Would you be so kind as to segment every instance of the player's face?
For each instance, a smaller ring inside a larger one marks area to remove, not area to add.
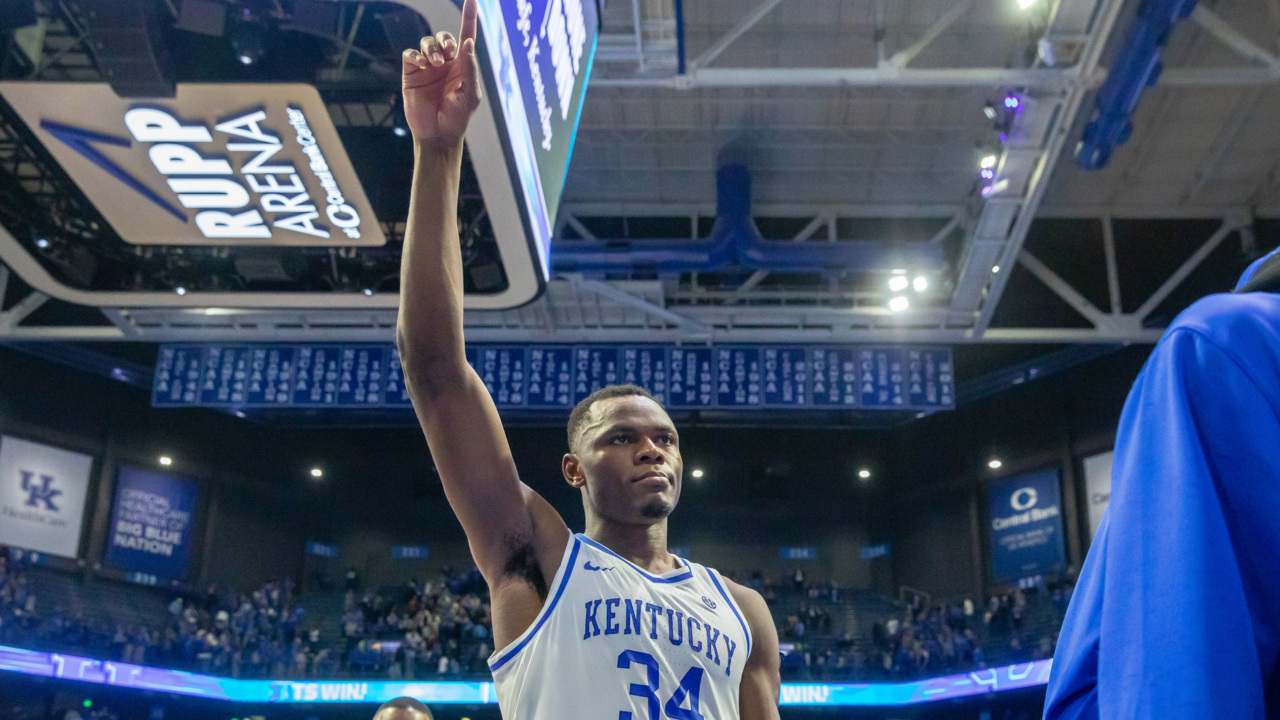
[[[682,476],[682,464],[678,435],[668,415],[657,403],[639,395],[602,400],[591,407],[591,419],[583,430],[578,456],[583,484],[586,490],[588,505],[605,518],[627,524],[651,524],[662,520],[673,510],[679,499]]]

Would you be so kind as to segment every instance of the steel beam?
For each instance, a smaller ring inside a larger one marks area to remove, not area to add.
[[[1197,3],[1189,18],[1195,22],[1203,29],[1239,55],[1246,59],[1264,66],[1274,68],[1280,65],[1280,58],[1259,46],[1202,3]]]
[[[960,19],[973,3],[973,0],[961,0],[952,4],[947,10],[915,43],[896,53],[888,60],[889,64],[899,69],[904,68],[922,51],[938,37]]]
[[[1157,308],[1218,246],[1232,232],[1243,224],[1239,221],[1234,222],[1229,219],[1224,220],[1222,224],[1198,250],[1194,253],[1135,311],[1134,315],[1140,318],[1144,318]]]
[[[710,63],[733,43],[753,27],[779,4],[782,0],[764,0],[734,27],[718,40],[709,48],[687,65],[695,70]]]
[[[660,77],[592,77],[591,84],[597,87],[641,88],[646,87],[684,89],[711,87],[960,87],[995,88],[1016,86],[1042,90],[1061,90],[1075,86],[1093,86],[1099,79],[1069,70],[1043,69],[961,68],[899,69],[891,65],[879,68],[694,68],[682,76]]]

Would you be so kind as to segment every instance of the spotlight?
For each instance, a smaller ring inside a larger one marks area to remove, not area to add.
[[[982,188],[980,192],[981,196],[985,198],[991,195],[994,189],[992,185],[987,185]]]
[[[995,175],[995,171],[989,168],[985,168],[980,171],[980,177],[986,180],[993,179]]]
[[[362,293],[366,296],[372,296],[374,291],[370,288],[365,288]]]
[[[889,279],[888,286],[892,292],[900,292],[906,289],[909,284],[908,278],[904,275],[894,275]]]
[[[1009,95],[1004,98],[1004,105],[1006,109],[1014,110],[1018,108],[1020,104],[1020,101],[1018,97],[1014,95]]]
[[[40,249],[47,249],[50,245],[50,241],[46,238],[43,237],[35,239],[35,243],[36,247]]]
[[[896,296],[889,300],[888,306],[891,312],[901,312],[906,310],[909,306],[909,301],[907,297],[903,296]]]
[[[265,23],[250,16],[237,22],[231,33],[231,45],[235,55],[241,64],[248,66],[252,65],[261,59],[265,50],[265,39],[267,31],[267,27]]]
[[[176,294],[180,296],[184,296],[187,292],[184,286],[178,286],[175,290]]]
[[[1017,0],[1018,7],[1024,10],[1027,9],[1038,2],[1038,0]]]
[[[317,467],[310,469],[310,475],[314,478],[320,478],[324,475],[321,469]]]
[[[980,159],[980,168],[987,169],[994,168],[998,161],[997,155],[993,154],[987,154]]]
[[[986,117],[990,120],[994,120],[997,116],[997,112],[995,107],[993,103],[987,102],[984,106],[983,110]]]
[[[402,105],[398,104],[394,104],[391,109],[392,121],[392,131],[395,136],[400,137],[407,137],[410,133],[407,120],[404,114]]]
[[[861,469],[858,473],[858,477],[865,480],[871,478],[871,472],[866,469]]]
[[[161,456],[159,459],[159,463],[164,466],[170,466],[172,463],[172,458],[168,456]]]
[[[923,276],[917,276],[912,282],[912,286],[916,292],[924,292],[928,287],[928,279]]]
[[[1001,266],[997,265],[992,267],[992,274],[996,274],[1000,272],[1000,267]]]
[[[997,459],[993,459],[988,462],[988,467],[992,469],[999,469],[1003,464],[1001,460]]]
[[[694,469],[691,474],[693,478],[702,478],[704,475],[704,471],[700,469]]]

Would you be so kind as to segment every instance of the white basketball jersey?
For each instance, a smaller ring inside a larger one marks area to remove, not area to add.
[[[683,566],[661,575],[653,575],[582,534],[571,537],[541,613],[522,635],[489,659],[503,720],[738,720],[739,687],[752,639],[741,610],[728,593],[725,581],[716,571],[682,559]]]

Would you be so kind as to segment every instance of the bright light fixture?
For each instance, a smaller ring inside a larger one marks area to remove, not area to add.
[[[159,459],[159,463],[164,466],[170,466],[172,463],[172,458],[168,456],[161,456]]]
[[[889,300],[888,306],[891,311],[896,312],[900,312],[906,310],[909,306],[909,301],[907,297],[903,296],[896,296]]]
[[[891,291],[896,292],[900,292],[906,289],[910,283],[909,279],[904,275],[894,275],[889,279],[888,286]]]
[[[871,472],[866,469],[861,469],[858,473],[859,478],[864,479],[869,479],[871,476]]]
[[[50,243],[48,239],[42,237],[35,240],[35,245],[41,249],[45,249],[49,247]]]
[[[310,470],[311,477],[318,478],[322,477],[323,473],[321,469],[317,467]]]
[[[363,290],[363,294],[367,296],[372,296],[374,291],[370,288],[366,288]]]
[[[1025,10],[1035,4],[1039,0],[1017,0],[1017,3],[1020,8]]]
[[[993,459],[988,462],[988,467],[992,469],[999,469],[1003,464],[1001,460],[997,459]]]
[[[994,167],[998,161],[998,157],[994,154],[988,154],[981,158],[980,163],[980,167],[984,169],[990,169]]]
[[[916,292],[924,292],[928,287],[928,279],[924,276],[916,276],[912,282],[912,286]]]
[[[896,275],[903,275],[907,274],[907,270],[904,268],[896,268],[891,270],[891,274]]]
[[[996,274],[1000,272],[1000,267],[1001,266],[997,265],[992,267],[992,274]]]
[[[180,296],[184,296],[187,292],[184,286],[178,286],[175,290],[176,294]]]
[[[693,478],[702,478],[704,475],[704,471],[700,469],[694,469],[691,474]]]

